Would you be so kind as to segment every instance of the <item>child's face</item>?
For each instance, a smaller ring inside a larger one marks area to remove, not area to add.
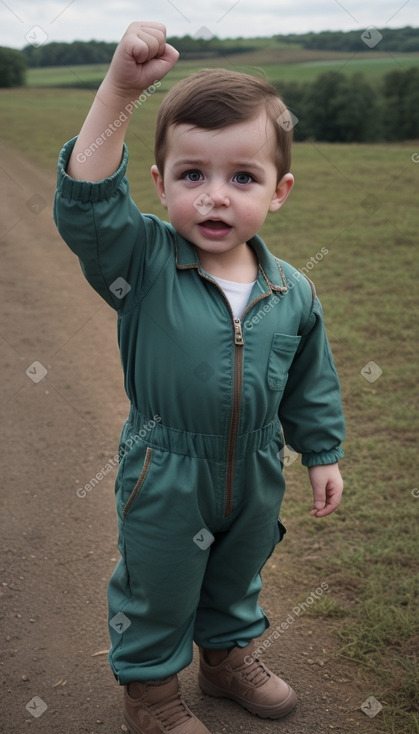
[[[259,231],[269,211],[276,211],[283,204],[291,190],[293,183],[292,174],[286,174],[278,184],[275,161],[276,138],[272,123],[263,112],[255,119],[215,130],[209,130],[184,124],[169,128],[167,142],[168,148],[163,179],[160,175],[156,166],[152,166],[152,174],[161,202],[168,210],[170,222],[177,231],[199,249],[215,254],[230,251],[246,242]]]

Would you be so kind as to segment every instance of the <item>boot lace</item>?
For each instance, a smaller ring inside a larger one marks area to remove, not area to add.
[[[245,663],[234,668],[234,671],[236,671],[252,685],[256,687],[264,684],[268,680],[270,676],[265,666],[260,662],[258,658],[254,658],[252,663],[249,664]]]
[[[163,702],[152,704],[148,706],[149,711],[153,713],[153,714],[162,726],[165,731],[169,731],[173,729],[177,726],[186,722],[191,718],[191,714],[188,711],[184,702],[181,698],[179,692]]]

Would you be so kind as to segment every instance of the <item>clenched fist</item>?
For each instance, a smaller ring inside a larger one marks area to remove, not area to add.
[[[98,91],[75,144],[67,166],[67,173],[75,179],[97,181],[107,178],[115,172],[120,164],[124,139],[129,121],[128,109],[134,110],[132,102],[138,98],[141,93],[166,75],[177,61],[179,54],[173,47],[166,43],[166,30],[163,24],[152,22],[134,22],[129,26],[117,48],[108,71]],[[104,136],[104,132],[109,128],[113,134]],[[114,120],[116,125],[111,126]]]
[[[172,69],[179,57],[178,51],[166,42],[166,29],[163,24],[156,22],[133,22],[127,29],[116,50],[104,82],[106,86],[110,85],[113,92],[124,97],[131,95],[135,96],[162,78]]]

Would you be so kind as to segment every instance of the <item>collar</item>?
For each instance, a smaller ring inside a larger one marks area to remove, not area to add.
[[[259,264],[259,273],[262,277],[271,291],[278,291],[283,293],[288,290],[285,275],[280,262],[268,249],[262,239],[257,234],[247,242],[255,251]],[[176,258],[176,267],[183,270],[193,268],[200,270],[199,258],[195,246],[191,243],[183,238],[176,231],[175,236]]]

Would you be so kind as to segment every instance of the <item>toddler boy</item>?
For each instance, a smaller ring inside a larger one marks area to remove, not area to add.
[[[275,675],[253,654],[255,640],[270,624],[257,602],[261,588],[260,571],[285,532],[278,515],[284,491],[281,460],[285,443],[290,444],[308,468],[314,499],[313,515],[321,518],[338,508],[343,486],[338,466],[344,430],[339,384],[323,324],[321,307],[311,283],[287,263],[274,257],[257,234],[269,211],[278,211],[291,192],[290,151],[292,132],[286,123],[288,111],[271,86],[261,79],[225,70],[200,71],[174,86],[164,100],[157,119],[155,157],[151,172],[161,203],[167,208],[170,224],[140,212],[131,199],[125,174],[128,154],[123,143],[133,100],[160,80],[175,64],[179,54],[167,42],[162,24],[136,22],[126,31],[79,135],[61,150],[54,213],[60,233],[79,258],[87,280],[118,313],[118,336],[130,413],[122,431],[116,493],[121,558],[109,583],[110,665],[124,691],[126,723],[134,734],[210,734],[179,695],[177,673],[191,663],[193,640],[200,648],[199,686],[209,695],[231,698],[262,718],[279,718],[293,709],[297,698],[290,686]]]

